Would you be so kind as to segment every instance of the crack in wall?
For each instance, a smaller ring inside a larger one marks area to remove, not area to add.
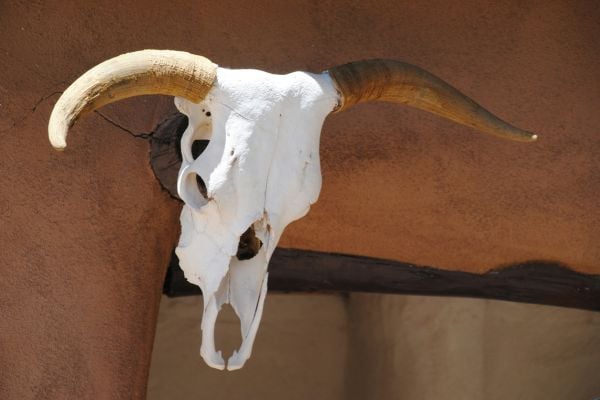
[[[146,140],[152,138],[152,136],[154,132],[146,133],[136,133],[113,120],[96,109],[94,112],[106,121],[117,128],[123,131],[136,138],[140,138]]]
[[[31,109],[32,113],[34,113],[39,105],[44,101],[51,97],[55,96],[53,95],[61,94],[64,92],[62,91],[55,91],[51,93],[43,96],[39,98]]]
[[[40,104],[41,104],[46,100],[58,94],[62,94],[64,91],[54,91],[44,95],[39,98],[33,105],[30,109],[30,112],[26,115],[22,117],[15,119],[12,124],[8,127],[0,131],[0,135],[8,131],[14,129],[18,125],[24,122],[34,115],[36,111]]]

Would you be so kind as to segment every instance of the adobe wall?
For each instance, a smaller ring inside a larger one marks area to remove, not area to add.
[[[42,141],[49,110],[58,92],[86,69],[119,53],[147,48],[172,48],[202,54],[224,67],[256,68],[283,73],[296,70],[318,71],[352,60],[377,57],[401,59],[421,66],[444,78],[506,120],[541,135],[536,145],[501,141],[417,110],[386,104],[365,105],[329,118],[324,127],[321,149],[324,185],[320,199],[306,218],[292,225],[281,242],[281,246],[388,258],[423,265],[481,271],[512,263],[541,259],[564,263],[579,271],[598,272],[600,219],[597,197],[600,190],[597,129],[600,124],[600,105],[598,39],[600,33],[598,8],[595,1],[488,1],[435,1],[425,6],[414,2],[372,1],[341,2],[333,0],[308,2],[256,1],[181,2],[145,1],[143,5],[109,0],[86,3],[51,1],[38,5],[28,2],[4,5],[0,15],[1,131],[31,141]],[[134,132],[148,130],[173,107],[163,100],[147,99],[104,110],[105,115]],[[95,114],[74,134],[99,135],[98,130],[120,132]]]
[[[546,400],[593,399],[600,395],[600,381],[597,367],[600,362],[600,314],[576,310],[487,300],[363,294],[353,294],[349,298],[331,295],[299,295],[270,293],[267,298],[263,319],[251,358],[241,371],[221,372],[207,367],[199,356],[201,297],[170,299],[162,297],[148,390],[148,400],[207,398],[213,400],[238,399],[343,400],[458,399],[465,400],[542,399]],[[217,348],[230,350],[239,346],[239,326],[230,313],[221,316],[217,325]]]
[[[147,48],[171,48],[204,55],[224,67],[257,68],[283,73],[299,69],[317,71],[351,60],[376,57],[402,59],[419,65],[444,78],[506,120],[540,134],[539,144],[527,145],[500,141],[418,111],[387,104],[364,105],[326,121],[321,147],[324,190],[308,217],[292,225],[284,236],[281,246],[380,257],[437,267],[481,271],[516,262],[537,259],[562,262],[579,271],[598,273],[600,225],[599,195],[600,57],[598,46],[600,12],[595,1],[434,1],[426,5],[410,1],[168,1],[150,0],[140,3],[117,1],[71,2],[7,2],[0,6],[0,249],[3,256],[3,276],[0,281],[2,389],[14,393],[27,385],[25,398],[58,397],[88,392],[89,375],[98,389],[140,396],[146,378],[163,267],[176,240],[179,205],[161,191],[148,166],[148,143],[125,132],[149,132],[173,107],[170,98],[141,98],[101,110],[114,124],[96,114],[80,122],[71,133],[70,150],[59,156],[51,151],[46,138],[46,123],[58,93],[89,67],[120,53]],[[323,398],[346,398],[371,393],[387,397],[461,393],[465,398],[524,397],[543,389],[544,398],[598,397],[598,315],[591,313],[494,302],[376,296],[326,299],[321,302],[285,296],[281,310],[268,304],[252,361],[239,375],[196,377],[200,383],[242,379],[227,386],[231,392],[272,380],[273,359],[299,363],[287,371],[288,380],[274,380],[279,389],[309,390],[303,383],[319,385]],[[171,326],[179,350],[195,352],[189,362],[202,365],[195,351],[177,332],[196,342],[189,313],[201,314],[196,306]],[[113,237],[116,228],[132,243]],[[309,342],[304,348],[296,348],[300,336]],[[172,358],[171,349],[154,357]],[[90,296],[72,297],[74,288]],[[354,351],[336,350],[342,342]],[[301,327],[304,320],[314,321],[316,325]],[[65,335],[63,326],[77,327]],[[89,353],[98,357],[88,364]]]

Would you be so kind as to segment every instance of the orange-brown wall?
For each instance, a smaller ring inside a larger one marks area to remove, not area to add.
[[[384,104],[364,105],[327,120],[321,147],[324,182],[321,198],[306,218],[292,226],[282,240],[282,246],[375,256],[438,267],[483,271],[506,264],[535,259],[563,262],[580,271],[598,272],[600,255],[599,159],[600,93],[599,9],[596,1],[435,1],[426,3],[407,1],[192,1],[147,1],[136,3],[109,0],[93,2],[48,1],[40,5],[28,2],[0,6],[1,131],[19,138],[19,143],[36,143],[44,152],[44,127],[55,96],[42,100],[47,95],[62,89],[82,72],[102,60],[127,51],[149,48],[179,49],[205,55],[222,66],[258,68],[281,73],[300,69],[316,71],[351,60],[376,57],[400,59],[420,65],[444,78],[510,122],[540,134],[539,144],[507,143],[415,110]],[[167,111],[167,103],[151,100],[105,111],[130,130],[148,129]],[[97,116],[91,116],[74,134],[98,137],[99,131],[110,132],[107,140],[121,133]],[[102,148],[95,148],[96,168],[112,168],[102,161]],[[73,151],[90,151],[88,142],[73,142]],[[137,142],[136,156],[144,156],[144,146]]]
[[[565,263],[579,271],[598,273],[600,256],[599,159],[600,94],[599,9],[596,1],[382,1],[139,1],[98,0],[93,2],[19,1],[0,3],[0,249],[2,260],[0,287],[0,394],[19,393],[18,398],[58,398],[98,391],[129,399],[143,394],[164,268],[177,237],[179,204],[162,192],[148,167],[148,144],[93,114],[73,128],[67,152],[58,155],[51,150],[46,138],[46,123],[57,94],[85,70],[116,54],[146,48],[180,49],[204,55],[223,66],[256,68],[282,73],[299,69],[316,71],[351,60],[375,57],[401,59],[419,65],[444,78],[508,121],[540,134],[540,143],[524,145],[500,141],[418,111],[385,104],[366,105],[330,118],[325,124],[321,149],[324,184],[320,200],[306,218],[292,225],[283,237],[282,246],[381,257],[438,267],[484,271],[504,264],[537,259]],[[133,132],[148,132],[173,108],[171,99],[154,97],[135,100],[101,110],[105,115]],[[586,366],[587,338],[582,335],[574,357]],[[369,360],[391,374],[386,357]],[[505,307],[493,318],[511,318],[512,307]],[[557,326],[567,332],[572,320],[567,316]],[[388,319],[394,326],[380,329],[395,330],[403,321]],[[508,343],[505,350],[519,352],[519,346]],[[428,319],[446,318],[442,310]],[[456,321],[449,319],[445,329],[453,329]],[[558,350],[567,342],[558,340],[553,343]],[[546,385],[545,380],[521,384]],[[564,385],[580,385],[575,378]]]

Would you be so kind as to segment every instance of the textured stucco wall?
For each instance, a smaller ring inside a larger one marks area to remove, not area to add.
[[[148,398],[154,400],[206,398],[215,400],[222,399],[338,399],[344,393],[347,360],[348,332],[350,328],[346,316],[346,300],[342,297],[318,295],[271,295],[267,297],[263,318],[250,361],[240,371],[228,372],[218,371],[207,367],[199,355],[202,300],[199,296],[195,297],[171,299],[163,297],[160,310],[148,389]],[[216,327],[216,344],[218,349],[230,349],[223,352],[225,359],[240,343],[239,323],[233,312],[225,313],[219,317]]]
[[[350,345],[354,352],[350,359],[345,399],[445,399],[478,400],[525,399],[538,400],[593,399],[600,396],[600,314],[559,308],[486,300],[377,295],[353,295],[349,305]]]
[[[258,68],[281,73],[300,69],[315,71],[354,59],[377,57],[403,59],[419,65],[444,78],[507,120],[542,135],[539,144],[526,145],[503,142],[414,110],[383,104],[362,106],[326,121],[321,148],[324,184],[321,197],[307,218],[292,225],[282,240],[282,246],[381,257],[440,267],[481,271],[509,263],[535,259],[563,262],[578,270],[598,273],[600,225],[599,193],[600,53],[598,46],[600,11],[596,0],[562,1],[433,1],[426,5],[412,1],[308,1],[250,0],[125,2],[114,0],[79,2],[53,0],[0,2],[0,253],[2,257],[0,292],[0,398],[140,398],[145,388],[162,279],[177,233],[179,204],[162,192],[148,165],[148,144],[94,114],[81,121],[72,131],[69,149],[61,155],[51,151],[46,138],[47,118],[59,92],[86,69],[116,54],[146,48],[170,48],[202,54],[224,66]],[[539,335],[557,334],[553,352],[540,351],[536,357],[560,364],[564,347],[566,363],[578,364],[566,382],[549,373],[546,380],[525,381],[526,390],[550,383],[576,389],[589,381],[587,363],[596,339],[570,328],[579,324],[570,315],[596,322],[594,315],[558,311],[539,321],[540,326],[560,318]],[[173,107],[170,99],[154,97],[134,100],[101,111],[130,132],[148,132]],[[492,389],[502,378],[473,374],[477,385]],[[381,319],[375,332],[395,331],[403,320]],[[393,393],[391,388],[373,378],[363,387]],[[518,342],[501,343],[507,349],[497,356],[522,351]],[[380,307],[393,307],[383,300],[364,309],[376,315]],[[375,367],[399,357],[368,358]],[[427,335],[429,324],[422,324],[423,333],[408,323],[416,335]],[[486,347],[480,356],[493,358]],[[498,313],[512,313],[512,304]],[[458,323],[449,319],[444,330]],[[342,363],[339,353],[330,362]],[[431,320],[448,317],[433,313]],[[525,319],[543,315],[533,311]],[[315,368],[307,361],[303,369]],[[507,372],[512,364],[505,358]]]
[[[482,271],[502,265],[536,259],[563,262],[580,271],[598,272],[600,255],[600,211],[597,204],[600,143],[598,139],[600,92],[600,52],[598,46],[600,12],[596,1],[434,1],[426,5],[409,1],[233,1],[172,2],[150,1],[135,3],[106,0],[85,4],[56,1],[37,3],[17,2],[2,6],[0,30],[1,111],[0,130],[40,146],[35,154],[44,155],[44,127],[55,96],[43,97],[61,89],[90,66],[122,52],[147,48],[172,48],[204,55],[222,66],[264,69],[282,73],[300,69],[316,71],[351,60],[375,57],[401,59],[421,66],[442,77],[508,121],[540,134],[540,143],[530,145],[502,141],[419,111],[386,104],[365,105],[332,117],[325,124],[321,148],[324,183],[322,195],[308,217],[291,226],[281,246],[382,257],[424,265]],[[156,100],[105,110],[112,119],[133,131],[148,130],[147,124],[171,108]],[[120,132],[95,115],[74,130],[88,135],[98,128]],[[73,144],[74,149],[90,148],[98,135]],[[113,168],[101,162],[103,147],[96,148],[97,168]],[[19,151],[16,143],[2,145],[8,154]],[[133,138],[111,138],[110,143],[133,142]],[[40,176],[42,167],[27,166],[33,175]],[[14,162],[2,166],[16,174]],[[125,152],[144,157],[142,149]]]
[[[198,353],[200,340],[199,325],[202,300],[198,297],[174,299],[162,298],[148,391],[149,400],[209,398],[215,400],[245,398],[249,399],[382,400],[442,399],[455,400],[501,400],[505,399],[558,400],[573,399],[590,400],[600,396],[600,314],[560,308],[484,300],[362,294],[349,296],[269,294],[252,358],[242,370],[231,373],[215,371],[204,364]],[[238,344],[239,329],[229,314],[220,319],[217,329],[222,346],[231,349]]]

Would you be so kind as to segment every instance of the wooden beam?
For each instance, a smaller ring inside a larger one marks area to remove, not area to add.
[[[527,262],[480,274],[444,270],[431,267],[414,265],[395,261],[347,255],[278,248],[273,255],[269,268],[269,290],[288,292],[361,292],[466,297],[493,299],[558,306],[600,311],[600,275],[589,275],[578,273],[562,265],[543,262]],[[174,255],[168,270],[163,293],[170,296],[200,295],[200,290],[186,281]]]

